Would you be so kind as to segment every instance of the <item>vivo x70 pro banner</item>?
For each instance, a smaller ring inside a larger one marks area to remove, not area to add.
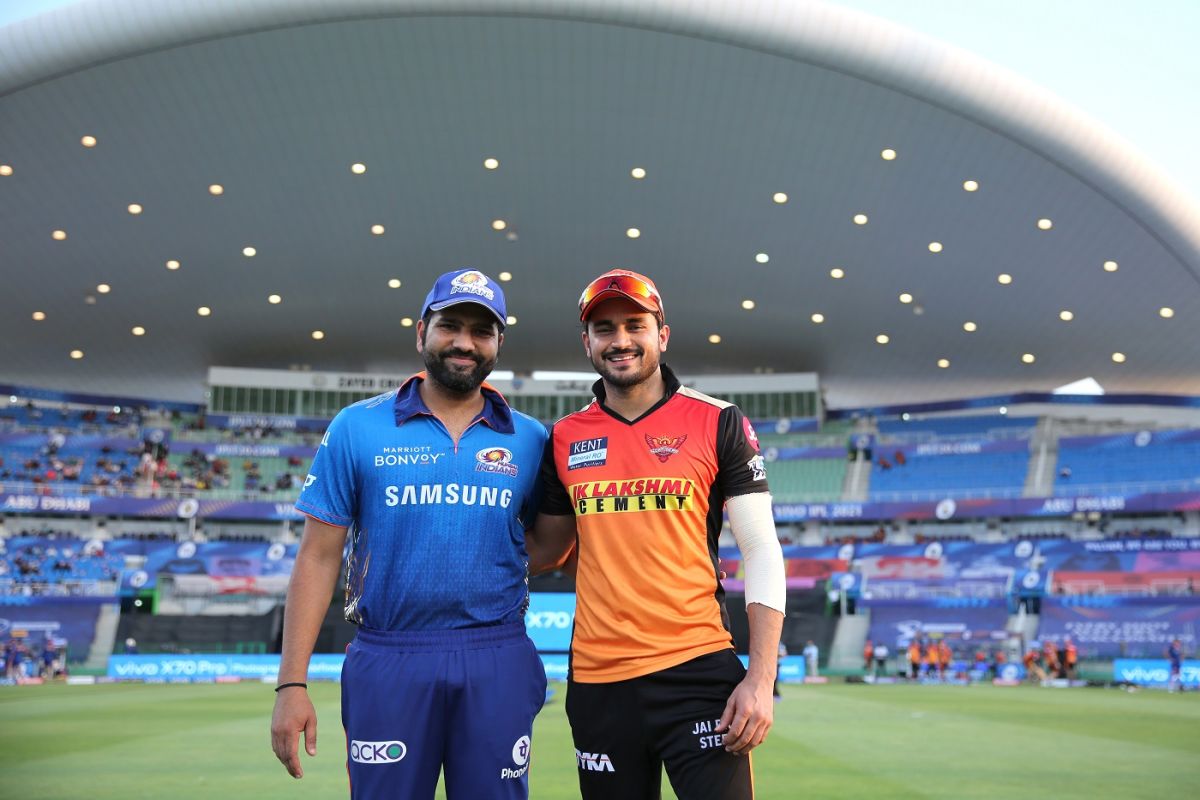
[[[530,603],[525,619],[527,632],[539,652],[567,652],[570,648],[574,621],[576,597],[575,593],[547,593],[535,592],[530,594]]]
[[[1115,659],[1113,665],[1113,678],[1116,682],[1155,686],[1167,686],[1169,678],[1169,662],[1165,659]],[[1200,689],[1200,661],[1183,661],[1180,676],[1182,686],[1193,689]]]

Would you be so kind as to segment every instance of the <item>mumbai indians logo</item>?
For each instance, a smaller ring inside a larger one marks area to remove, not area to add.
[[[519,467],[511,462],[513,457],[512,452],[504,448],[496,447],[480,450],[476,455],[477,463],[475,471],[502,474],[511,477],[517,477]]]
[[[473,270],[462,273],[451,280],[451,294],[460,293],[472,294],[484,297],[489,300],[493,300],[495,295],[493,290],[488,287],[489,280],[480,272]]]
[[[672,456],[678,453],[688,437],[685,435],[678,437],[663,436],[657,437],[653,437],[649,435],[645,435],[645,440],[652,454],[658,457],[659,461],[664,463]]]

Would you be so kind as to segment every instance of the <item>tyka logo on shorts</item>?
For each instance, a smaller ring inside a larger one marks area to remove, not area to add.
[[[367,764],[383,764],[400,762],[406,755],[407,751],[406,745],[400,741],[380,741],[376,742],[351,740],[349,750],[351,760],[358,763]]]
[[[575,749],[579,769],[583,771],[600,771],[615,772],[612,762],[607,754],[585,752]]]

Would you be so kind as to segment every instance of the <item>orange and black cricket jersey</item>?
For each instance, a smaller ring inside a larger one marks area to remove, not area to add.
[[[717,548],[726,498],[768,490],[764,465],[753,428],[737,407],[682,386],[665,364],[666,397],[632,423],[605,408],[602,381],[593,386],[596,398],[585,408],[558,421],[553,428],[543,468],[543,512],[556,515],[575,514],[578,536],[577,604],[571,661],[572,679],[585,683],[615,682],[649,674],[732,646],[718,572]]]

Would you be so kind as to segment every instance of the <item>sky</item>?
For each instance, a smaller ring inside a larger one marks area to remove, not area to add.
[[[974,53],[1051,91],[1133,145],[1192,198],[1200,203],[1200,157],[1196,153],[1195,132],[1200,129],[1200,55],[1200,0],[836,0],[830,3],[874,15]],[[79,1],[75,0],[0,0],[0,26]]]

